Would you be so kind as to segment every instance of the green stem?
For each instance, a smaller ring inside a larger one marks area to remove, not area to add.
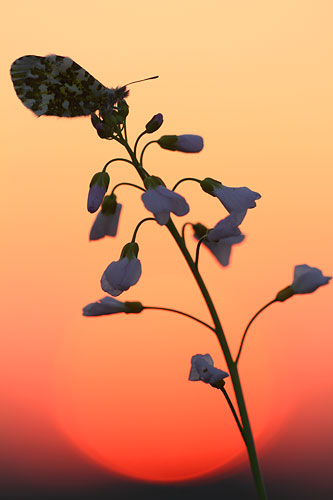
[[[176,243],[180,249],[199,287],[210,313],[215,326],[215,332],[221,346],[229,371],[238,407],[243,430],[243,434],[245,441],[251,468],[259,499],[262,500],[267,500],[267,498],[258,460],[254,441],[248,416],[242,389],[236,363],[233,361],[230,350],[217,313],[211,298],[203,280],[187,248],[183,239],[176,228],[172,220],[170,219],[167,226]],[[127,150],[138,173],[143,181],[148,174],[142,167],[141,163],[137,159],[127,142],[119,140]],[[141,158],[146,147],[150,144],[158,141],[152,141],[145,146],[141,154]]]
[[[260,500],[266,500],[267,498],[258,460],[253,437],[244,398],[236,363],[233,361],[229,347],[218,316],[211,298],[203,280],[182,239],[171,219],[170,219],[167,226],[175,240],[189,266],[200,289],[208,308],[215,326],[215,331],[222,349],[229,371],[233,386],[239,410],[250,463],[253,476],[257,490],[258,496]]]
[[[184,223],[182,227],[182,233],[181,231],[182,238],[184,241],[185,244],[185,229],[187,225],[192,225],[192,223],[188,222],[186,223]]]
[[[242,351],[242,349],[246,336],[248,330],[251,325],[258,315],[263,311],[269,306],[278,300],[274,299],[260,309],[252,318],[248,324],[246,328],[242,337],[240,345],[237,356],[235,360],[236,365],[237,364],[239,360],[240,355]]]
[[[173,192],[182,182],[189,181],[194,181],[198,183],[202,182],[201,181],[195,178],[193,178],[187,177],[189,178],[184,178],[178,181],[175,185],[172,190]]]
[[[156,222],[156,219],[154,218],[148,217],[150,218],[145,218],[138,223],[134,231],[132,238],[132,243],[134,243],[137,235],[138,230],[143,223],[151,220]]]
[[[118,161],[123,161],[128,163],[132,165],[133,165],[132,161],[129,160],[124,158],[117,158],[113,159],[107,162],[103,168],[102,172],[103,171],[104,172],[108,166],[109,165],[113,162]]]
[[[126,149],[128,152],[131,158],[131,162],[130,162],[136,169],[139,175],[144,182],[145,178],[149,176],[149,175],[138,160],[134,153],[128,144],[128,143],[122,140],[118,140]]]
[[[140,134],[136,140],[134,147],[134,150],[133,150],[135,157],[136,155],[137,147],[140,139],[146,134],[147,134],[147,131],[146,130],[144,131]]]
[[[201,245],[203,242],[205,238],[205,236],[201,237],[203,238],[200,238],[196,248],[195,263],[195,264],[198,269],[199,253]]]
[[[114,193],[115,189],[122,185],[131,186],[136,188],[140,190],[145,192],[146,190],[143,188],[135,184],[126,182],[122,182],[114,186],[112,190],[111,195]]]
[[[155,143],[159,142],[157,140],[153,140],[153,141],[148,142],[144,147],[141,153],[140,160],[140,165],[142,165],[143,156],[148,146],[154,143]]]
[[[231,400],[224,387],[221,387],[220,389],[224,396],[234,417],[242,437],[246,446],[246,440],[244,435],[244,431],[240,421],[233,405]]]
[[[191,315],[181,311],[169,308],[163,307],[143,306],[144,309],[159,310],[173,312],[187,317],[194,320],[199,323],[205,326],[211,330],[215,332],[215,329],[208,324],[201,320]]]

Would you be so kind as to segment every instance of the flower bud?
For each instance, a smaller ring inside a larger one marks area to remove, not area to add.
[[[161,126],[163,122],[163,116],[161,113],[157,113],[159,114],[154,115],[152,119],[147,123],[145,128],[147,133],[152,133],[158,130]]]
[[[119,115],[124,118],[125,118],[128,116],[129,112],[129,107],[127,103],[124,99],[118,101],[118,107],[117,107]]]
[[[94,175],[91,181],[88,196],[87,208],[90,213],[93,213],[97,211],[103,200],[105,194],[108,188],[110,180],[109,174],[104,171],[103,172],[99,172]]]
[[[172,135],[166,135],[161,137],[157,142],[162,148],[174,151],[178,151],[190,153],[196,153],[200,152],[203,148],[204,143],[202,137],[198,135],[185,134],[180,136]]]

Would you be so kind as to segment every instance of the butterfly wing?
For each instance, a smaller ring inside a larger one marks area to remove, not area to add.
[[[72,117],[89,115],[101,107],[106,101],[110,91],[79,65],[70,58],[56,55],[51,55],[44,57],[29,55],[17,59],[13,62],[10,72],[14,87],[18,97],[26,107],[33,111],[37,116],[46,115],[65,117]]]

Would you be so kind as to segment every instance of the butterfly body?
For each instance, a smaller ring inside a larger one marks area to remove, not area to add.
[[[45,57],[30,55],[16,59],[13,63],[10,70],[13,83],[17,95],[24,105],[38,116],[47,115],[66,117],[86,116],[98,110],[112,110],[117,103],[129,95],[126,86],[108,89],[83,68],[68,57],[49,55]]]

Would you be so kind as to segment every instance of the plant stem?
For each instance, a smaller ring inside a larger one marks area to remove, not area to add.
[[[182,182],[189,181],[194,181],[198,183],[200,183],[200,180],[196,179],[197,178],[193,178],[187,177],[189,178],[184,178],[178,181],[172,189],[173,192]]]
[[[136,156],[136,152],[139,140],[146,134],[147,134],[147,131],[146,130],[144,131],[140,134],[136,140],[134,147],[134,150],[133,151],[135,156]]]
[[[278,300],[274,299],[260,309],[252,318],[248,324],[245,330],[243,335],[235,362],[237,364],[240,356],[247,332],[249,328],[252,323],[260,313],[266,309],[266,308]]]
[[[116,188],[123,185],[130,186],[134,187],[144,192],[146,191],[146,189],[139,186],[135,184],[126,182],[121,182],[114,186],[112,190],[111,195],[113,194]]]
[[[132,243],[134,243],[137,235],[138,230],[142,224],[146,222],[147,221],[155,221],[156,223],[156,219],[151,217],[149,217],[141,220],[137,225],[133,233],[132,239]]]
[[[144,146],[144,148],[142,150],[140,158],[140,165],[142,165],[143,157],[144,154],[148,146],[154,143],[155,143],[159,142],[157,140],[153,140],[149,142]]]
[[[226,391],[224,387],[221,387],[220,389],[223,394],[224,395],[227,402],[234,417],[240,432],[245,443],[246,446],[246,441],[244,435],[244,431],[240,421],[230,398]]]
[[[124,158],[115,158],[107,162],[103,168],[102,172],[103,171],[104,172],[108,166],[109,165],[113,162],[118,161],[123,161],[128,163],[132,165],[133,165],[132,161],[129,160]]]
[[[256,451],[255,445],[243,394],[237,366],[233,359],[224,333],[217,313],[212,300],[200,273],[187,248],[183,238],[182,238],[170,217],[168,224],[166,225],[183,255],[199,287],[210,313],[215,326],[215,332],[223,352],[229,371],[238,407],[243,430],[243,435],[249,458],[251,468],[259,499],[262,500],[267,500],[265,489]],[[119,140],[127,150],[130,156],[134,166],[143,181],[148,174],[143,168],[126,141]],[[145,146],[141,156],[141,160],[145,149],[148,145],[156,141],[152,141]]]
[[[198,269],[199,253],[201,245],[203,242],[205,238],[205,236],[201,237],[203,238],[200,238],[196,248],[195,263],[195,264]]]
[[[187,317],[194,320],[199,323],[205,326],[211,330],[215,332],[215,329],[211,326],[203,321],[191,315],[181,311],[169,308],[163,307],[143,306],[144,309],[157,310],[167,311],[176,313]]]
[[[252,472],[258,495],[260,500],[267,500],[265,489],[255,447],[254,441],[246,408],[242,389],[236,363],[234,362],[218,316],[211,298],[199,272],[188,251],[181,237],[170,218],[167,226],[170,231],[188,264],[200,289],[208,308],[215,326],[215,331],[222,349],[229,371],[233,386],[243,427],[244,436]]]

